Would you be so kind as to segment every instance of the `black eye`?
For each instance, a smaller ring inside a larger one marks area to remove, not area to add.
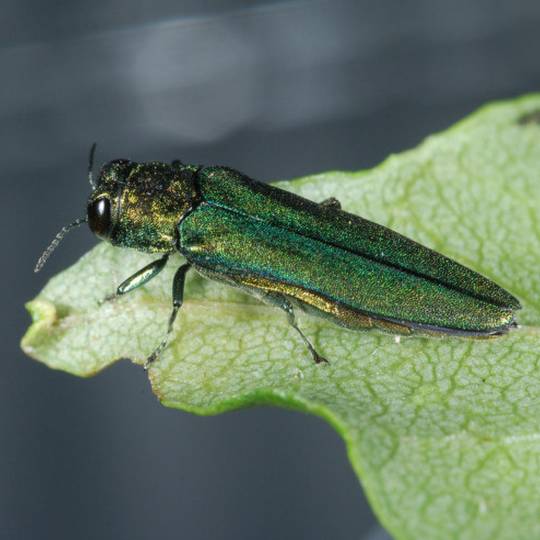
[[[87,210],[89,227],[93,233],[102,238],[108,238],[111,226],[111,207],[109,199],[106,197],[102,197],[95,200],[89,204]]]

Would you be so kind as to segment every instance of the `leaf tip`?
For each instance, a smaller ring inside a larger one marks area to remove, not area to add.
[[[32,323],[23,337],[21,341],[21,347],[24,352],[30,356],[34,357],[37,348],[49,332],[50,328],[57,323],[59,316],[55,305],[48,301],[36,299],[26,303],[25,307],[32,317]]]

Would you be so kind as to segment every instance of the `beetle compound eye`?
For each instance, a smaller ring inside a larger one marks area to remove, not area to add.
[[[88,205],[88,221],[91,231],[98,236],[104,238],[108,238],[110,233],[111,223],[111,207],[110,200],[106,197],[102,197],[95,200]]]

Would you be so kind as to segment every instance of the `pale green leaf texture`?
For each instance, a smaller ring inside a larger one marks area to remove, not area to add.
[[[192,272],[172,345],[149,372],[154,391],[164,405],[208,415],[250,404],[273,403],[314,413],[327,419],[345,439],[351,461],[380,520],[396,539],[427,540],[540,539],[540,101],[540,95],[487,106],[444,133],[432,136],[416,149],[392,157],[371,171],[356,173],[330,172],[279,185],[316,201],[332,196],[339,198],[345,209],[390,227],[457,260],[491,278],[517,296],[525,307],[518,314],[520,328],[501,338],[489,340],[454,338],[404,337],[399,341],[386,333],[349,331],[317,318],[303,316],[299,322],[331,364],[315,366],[303,344],[281,312],[229,288],[208,281]],[[140,364],[163,336],[171,304],[171,281],[179,256],[157,280],[117,301],[99,304],[124,279],[153,257],[100,244],[73,266],[52,280],[28,307],[35,321],[22,341],[25,352],[51,367],[84,376],[93,374],[124,356]]]

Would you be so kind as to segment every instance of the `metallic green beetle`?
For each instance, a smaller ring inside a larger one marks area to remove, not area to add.
[[[122,295],[146,283],[160,272],[173,252],[179,251],[188,261],[177,270],[173,282],[173,306],[166,336],[148,359],[147,365],[158,357],[165,347],[182,301],[186,273],[191,267],[204,276],[242,289],[285,310],[290,323],[304,340],[315,362],[325,362],[296,324],[295,309],[300,308],[352,329],[378,328],[395,333],[409,334],[414,332],[479,337],[498,336],[515,326],[514,312],[520,308],[520,301],[492,281],[450,259],[387,228],[342,210],[336,198],[317,203],[269,185],[255,181],[235,170],[225,167],[186,165],[177,160],[169,164],[159,162],[139,163],[126,160],[115,160],[103,165],[96,184],[91,173],[95,144],[90,153],[88,176],[93,190],[87,204],[87,216],[62,229],[35,266],[37,272],[68,230],[86,221],[97,236],[115,245],[164,254],[118,286],[116,294]]]

